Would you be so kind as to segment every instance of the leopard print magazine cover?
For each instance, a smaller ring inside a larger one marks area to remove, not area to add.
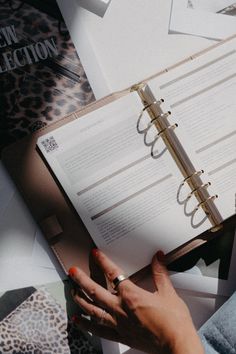
[[[59,303],[48,293],[46,289],[42,288],[35,291],[13,311],[5,318],[0,323],[0,354],[77,354],[103,354],[93,347],[87,337],[76,328],[74,322],[68,321],[66,313]]]
[[[10,0],[0,1],[0,81],[1,85],[0,96],[0,145],[1,151],[7,145],[34,131],[59,119],[68,114],[73,112],[90,103],[94,100],[94,96],[79,58],[64,23],[60,12],[55,0],[32,0],[26,1]],[[45,41],[50,47],[49,56],[45,55]]]

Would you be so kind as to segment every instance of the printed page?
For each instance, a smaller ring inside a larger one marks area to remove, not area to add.
[[[137,93],[133,92],[128,95],[50,133],[38,139],[38,145],[87,228],[98,247],[104,251],[129,274],[133,273],[149,264],[154,253],[160,248],[165,252],[172,250],[210,227],[204,215],[200,215],[197,224],[191,225],[191,219],[183,206],[177,199],[179,185],[182,178],[170,155],[161,141],[157,143],[151,156],[151,131],[146,135],[142,133],[146,124],[151,122],[145,111],[141,119],[139,114],[143,107]]]
[[[177,131],[179,136],[192,161],[194,161],[197,170],[202,169],[205,171],[203,178],[205,182],[211,181],[211,185],[209,189],[212,195],[217,194],[218,196],[216,203],[223,217],[227,218],[235,213],[236,173],[236,104],[235,99],[236,77],[236,38],[223,44],[201,56],[189,62],[174,69],[151,82],[150,87],[158,94],[165,98],[169,105],[172,112],[172,119],[179,124]]]

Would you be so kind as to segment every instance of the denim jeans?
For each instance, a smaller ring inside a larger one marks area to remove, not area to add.
[[[236,354],[236,291],[230,298],[199,330],[199,334],[205,349],[206,354]]]

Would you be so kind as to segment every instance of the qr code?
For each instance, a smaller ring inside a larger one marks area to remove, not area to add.
[[[47,153],[51,152],[58,148],[59,147],[54,137],[52,136],[49,137],[42,141],[42,145],[43,145]]]

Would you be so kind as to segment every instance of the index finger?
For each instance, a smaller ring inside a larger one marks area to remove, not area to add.
[[[95,258],[96,262],[103,271],[106,277],[111,284],[113,284],[113,282],[118,276],[123,275],[124,275],[124,271],[119,267],[112,261],[103,252],[98,249],[93,249],[92,252],[93,257]],[[123,290],[121,289],[127,288],[125,289],[135,286],[128,278],[126,279],[121,281],[118,286],[117,288],[119,288],[119,292]]]

